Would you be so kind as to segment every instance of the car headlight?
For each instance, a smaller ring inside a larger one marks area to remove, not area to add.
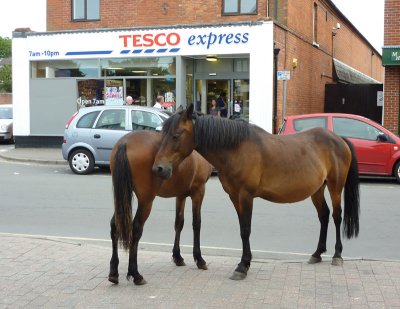
[[[8,127],[7,125],[3,124],[4,125],[0,125],[2,126],[0,127],[2,131],[7,131]]]

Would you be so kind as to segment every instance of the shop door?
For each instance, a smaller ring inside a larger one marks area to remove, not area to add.
[[[223,80],[213,79],[211,80],[206,80],[205,83],[206,99],[206,103],[207,104],[202,104],[202,108],[205,105],[205,109],[201,112],[209,114],[209,110],[211,106],[211,99],[215,98],[219,104],[223,104],[226,110],[226,114],[229,118],[230,113],[229,112],[230,108],[231,94],[231,80]]]

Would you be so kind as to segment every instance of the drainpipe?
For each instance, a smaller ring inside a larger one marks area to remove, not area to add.
[[[278,121],[277,112],[277,81],[278,61],[278,55],[281,49],[274,47],[274,68],[273,73],[274,71],[274,76],[273,80],[274,80],[274,93],[273,117],[273,133],[276,134],[277,132],[277,119]]]

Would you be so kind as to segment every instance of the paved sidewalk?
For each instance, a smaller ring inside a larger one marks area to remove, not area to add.
[[[63,240],[38,238],[0,234],[0,308],[53,308],[57,307],[76,308],[335,308],[400,308],[400,262],[355,260],[345,260],[343,267],[331,266],[329,257],[319,264],[310,265],[305,261],[292,261],[259,259],[255,256],[246,279],[242,281],[231,281],[229,277],[240,259],[236,257],[203,255],[208,264],[208,270],[198,270],[189,254],[184,254],[187,266],[177,267],[171,262],[171,253],[140,250],[138,258],[140,271],[148,283],[143,286],[136,286],[125,279],[128,256],[120,250],[120,282],[117,286],[108,282],[109,260],[111,256],[111,247],[77,243]]]
[[[7,160],[23,162],[32,162],[44,164],[60,164],[65,165],[69,163],[65,160],[64,160],[62,156],[61,148],[17,148],[13,145],[1,145],[0,150],[0,158]]]

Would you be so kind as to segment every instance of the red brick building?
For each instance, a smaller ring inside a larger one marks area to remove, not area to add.
[[[80,29],[116,28],[151,26],[164,26],[180,24],[207,24],[232,23],[244,21],[256,21],[262,19],[272,19],[274,23],[274,44],[279,50],[277,62],[277,70],[289,70],[292,78],[287,83],[287,101],[286,114],[292,114],[318,112],[324,111],[325,89],[325,84],[338,82],[351,83],[353,81],[339,81],[334,75],[334,64],[333,59],[337,59],[352,69],[371,78],[376,82],[383,82],[382,59],[379,52],[372,46],[330,0],[251,0],[241,1],[242,5],[255,6],[251,13],[227,12],[224,1],[127,1],[118,0],[111,2],[99,0],[99,19],[91,21],[87,20],[73,20],[73,1],[53,0],[48,0],[47,26],[49,31]],[[275,113],[280,124],[282,112],[282,82],[278,81]]]
[[[383,63],[385,67],[384,99],[384,124],[386,128],[398,134],[400,133],[400,125],[399,121],[400,117],[399,111],[400,99],[400,33],[400,2],[397,0],[385,0],[385,19],[384,17],[385,25],[384,36],[383,59]]]
[[[64,122],[83,102],[97,104],[122,104],[124,96],[131,95],[137,104],[152,106],[156,95],[163,95],[173,106],[194,103],[197,110],[207,114],[211,98],[223,93],[227,94],[228,117],[238,110],[244,118],[272,133],[280,126],[284,115],[331,111],[338,111],[345,106],[351,112],[363,114],[363,105],[377,106],[377,91],[373,94],[371,102],[354,102],[339,88],[335,88],[327,95],[327,87],[331,85],[372,84],[382,87],[383,71],[381,56],[330,0],[272,0],[164,1],[47,0],[47,33],[16,31],[13,36],[13,70],[13,80],[16,124],[15,131],[16,143],[43,141],[43,136],[58,144],[62,138]],[[43,119],[43,107],[53,117]],[[115,89],[119,99],[109,96]],[[288,80],[278,80],[278,74]]]

